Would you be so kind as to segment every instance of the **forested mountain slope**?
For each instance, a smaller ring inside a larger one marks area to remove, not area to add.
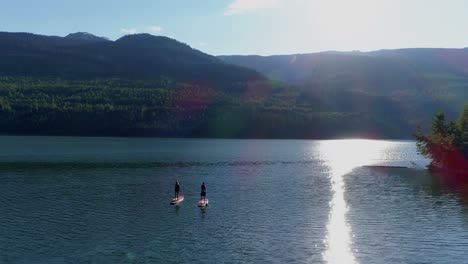
[[[361,54],[322,53],[309,55],[261,57],[216,57],[203,53],[173,39],[143,34],[125,36],[115,41],[78,31],[65,37],[40,36],[28,33],[0,33],[0,134],[15,134],[198,137],[280,138],[327,138],[350,137],[379,138],[410,138],[416,124],[427,122],[437,110],[443,110],[454,115],[460,102],[466,101],[466,76],[463,57],[451,64],[426,58],[424,54],[408,55],[391,51]],[[413,56],[424,58],[424,63],[415,63]],[[249,61],[240,63],[238,59]]]
[[[66,37],[55,37],[38,35],[27,33],[10,33],[0,32],[0,74],[4,76],[56,77],[68,79],[117,78],[156,80],[163,78],[179,82],[199,81],[227,85],[232,83],[265,78],[255,71],[225,63],[213,56],[203,53],[175,40],[170,38],[145,34],[127,35],[115,41],[108,40],[83,33],[70,34]]]
[[[418,121],[422,118],[427,119],[436,112],[442,110],[447,112],[449,116],[456,117],[468,100],[468,49],[402,49],[398,50],[384,50],[372,52],[327,52],[307,54],[268,56],[218,56],[224,61],[256,70],[275,80],[279,80],[300,86],[305,90],[313,94],[324,94],[338,99],[348,93],[353,93],[356,97],[383,96],[394,102],[396,107],[401,109],[402,114],[410,115],[414,122]],[[369,107],[368,111],[374,111],[379,109]]]

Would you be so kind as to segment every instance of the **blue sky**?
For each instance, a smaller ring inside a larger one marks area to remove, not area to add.
[[[468,46],[468,1],[464,0],[134,0],[130,1],[118,0],[5,0],[0,6],[0,31],[19,32],[30,32],[39,34],[64,36],[70,32],[84,31],[97,35],[115,39],[127,34],[144,32],[153,34],[170,36],[205,52],[215,55],[228,54],[258,54],[262,55],[302,53],[332,50],[346,51],[355,50],[362,51],[411,47],[446,47],[459,48]]]

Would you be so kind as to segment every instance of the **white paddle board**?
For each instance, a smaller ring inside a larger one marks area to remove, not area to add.
[[[198,202],[198,207],[204,207],[208,206],[208,201],[209,203],[208,199],[203,199]]]
[[[175,198],[171,199],[171,200],[170,204],[173,205],[177,205],[181,203],[184,199],[184,196],[183,195],[179,195],[178,198]]]

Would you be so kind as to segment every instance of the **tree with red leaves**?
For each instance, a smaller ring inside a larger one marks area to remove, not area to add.
[[[415,135],[417,145],[419,153],[432,160],[429,169],[436,171],[444,171],[457,174],[468,175],[468,105],[465,105],[464,110],[461,115],[458,122],[446,122],[445,115],[442,113],[435,115],[430,132],[426,136],[423,132],[420,126],[418,126]]]

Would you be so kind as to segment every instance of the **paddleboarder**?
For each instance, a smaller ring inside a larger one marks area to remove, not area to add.
[[[201,199],[206,200],[206,187],[204,182],[202,182],[201,189]]]
[[[178,179],[175,184],[175,198],[177,199],[179,198],[180,184],[178,181]]]

